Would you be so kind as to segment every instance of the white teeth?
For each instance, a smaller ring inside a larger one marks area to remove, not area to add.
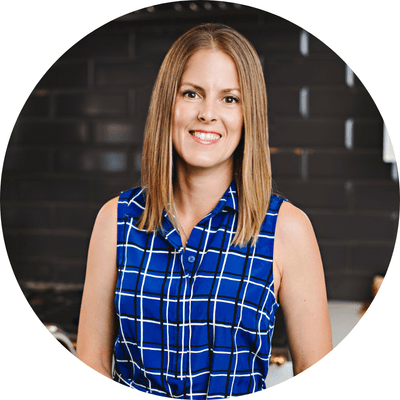
[[[210,140],[208,141],[219,139],[220,137],[220,135],[212,133],[206,133],[202,132],[202,133],[195,131],[191,131],[191,132],[193,135],[201,140],[205,141]]]

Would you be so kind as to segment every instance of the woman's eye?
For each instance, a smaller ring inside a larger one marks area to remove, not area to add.
[[[229,104],[238,103],[239,101],[239,99],[233,96],[228,96],[224,98],[224,101]]]
[[[182,94],[186,97],[192,99],[194,99],[198,97],[196,92],[189,90],[190,91],[186,91]]]

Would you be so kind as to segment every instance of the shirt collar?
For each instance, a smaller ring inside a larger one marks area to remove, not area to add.
[[[212,211],[203,218],[198,224],[204,224],[205,222],[219,213],[224,209],[229,208],[237,212],[238,210],[238,206],[236,186],[234,180],[232,182],[226,191]],[[167,239],[175,248],[179,248],[182,246],[181,239],[179,234],[176,230],[172,223],[169,219],[166,212],[164,211],[163,225],[163,229],[159,229],[159,233]]]
[[[234,180],[233,180],[215,207],[208,215],[203,218],[203,220],[217,214],[224,208],[230,208],[237,212],[238,210],[238,201],[236,185]],[[145,195],[143,187],[139,192],[134,192],[135,194],[129,201],[126,211],[126,215],[130,217],[134,217],[139,218],[143,211],[145,206]],[[167,214],[164,212],[165,216]]]
[[[126,209],[125,215],[129,217],[133,217],[139,219],[144,210],[145,206],[145,192],[144,188],[140,188],[140,190],[139,191],[135,190],[133,191],[132,196],[129,200]]]
[[[235,211],[238,211],[238,199],[236,185],[234,180],[233,180],[230,185],[227,189],[224,194],[219,201],[216,206],[213,210],[208,216],[211,215],[215,215],[219,213],[222,209],[226,208],[230,208]]]

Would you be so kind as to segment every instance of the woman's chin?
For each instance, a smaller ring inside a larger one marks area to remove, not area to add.
[[[214,159],[201,158],[197,158],[193,157],[193,158],[184,159],[182,164],[187,172],[188,170],[195,171],[204,171],[204,173],[218,171],[225,171],[233,167],[233,163],[229,160],[217,161]]]

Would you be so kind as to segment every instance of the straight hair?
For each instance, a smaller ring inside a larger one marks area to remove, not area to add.
[[[172,210],[174,210],[173,191],[173,180],[174,176],[172,134],[172,118],[175,105],[175,100],[183,72],[190,57],[199,50],[208,49],[221,50],[231,57],[236,66],[241,90],[244,121],[241,141],[234,153],[234,175],[238,199],[238,216],[237,229],[232,244],[242,246],[248,243],[255,244],[268,209],[272,187],[270,156],[268,141],[267,99],[265,83],[260,60],[252,44],[242,35],[232,28],[221,24],[208,23],[193,28],[178,38],[166,55],[159,72],[153,90],[146,124],[142,158],[141,181],[146,200],[145,207],[138,224],[139,229],[145,229],[149,232],[162,228],[163,213],[166,212],[171,222],[175,225]]]

